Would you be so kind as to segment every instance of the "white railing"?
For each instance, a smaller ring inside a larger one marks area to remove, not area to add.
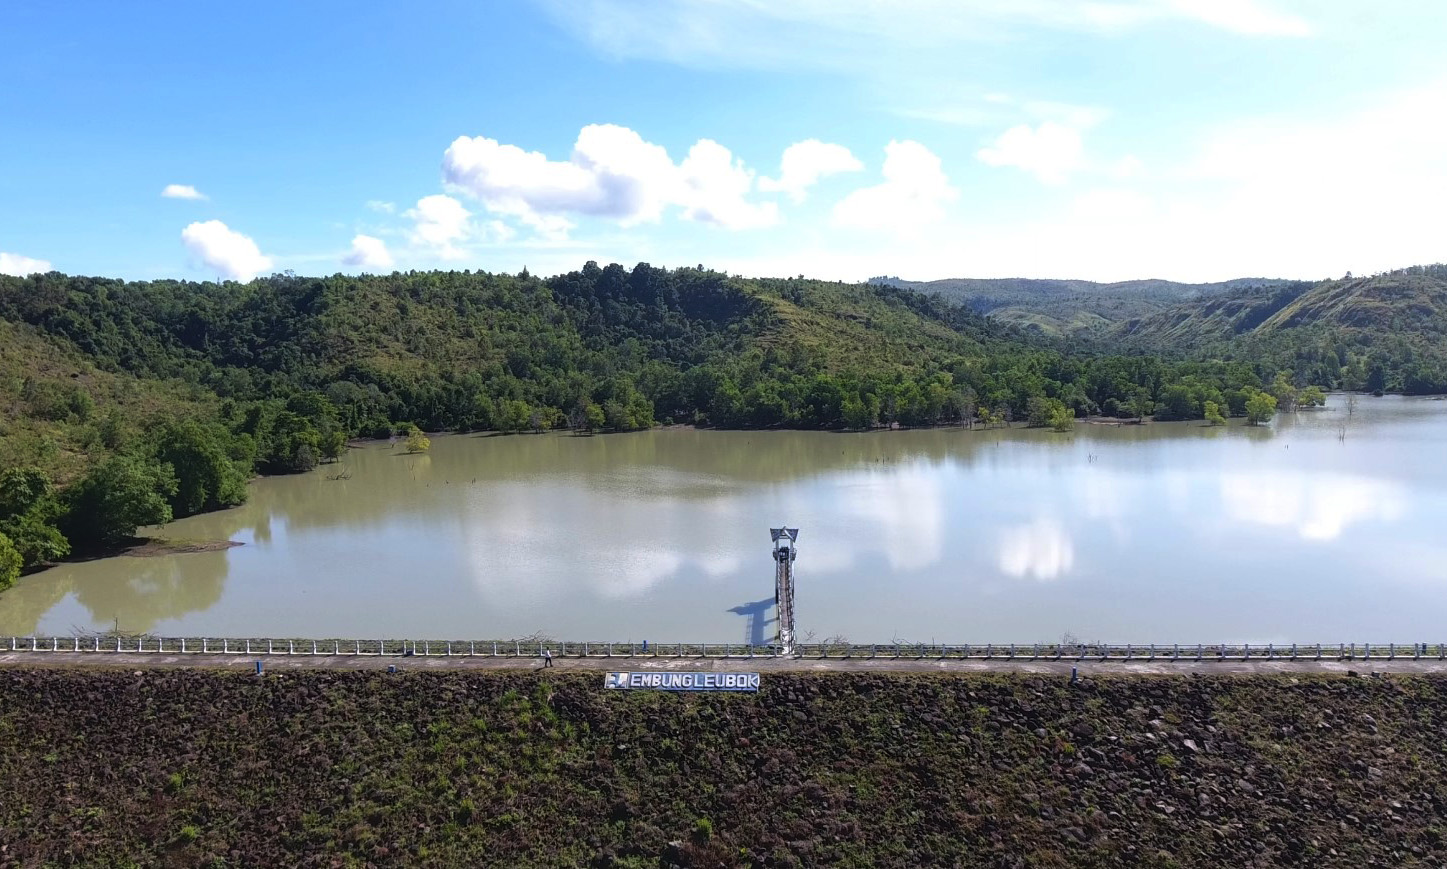
[[[425,656],[537,658],[547,651],[556,657],[747,658],[781,658],[779,647],[736,644],[579,642],[531,639],[514,640],[307,639],[180,637],[98,635],[94,636],[0,638],[0,652],[33,653],[277,656]],[[1329,644],[1254,645],[1250,644],[1125,644],[906,644],[798,643],[791,657],[813,659],[890,659],[1157,662],[1192,661],[1270,661],[1447,660],[1447,643]]]

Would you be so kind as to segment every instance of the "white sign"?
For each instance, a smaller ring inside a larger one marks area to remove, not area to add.
[[[760,678],[759,673],[667,672],[608,672],[604,687],[611,689],[687,691],[734,691],[753,692],[759,690]]]

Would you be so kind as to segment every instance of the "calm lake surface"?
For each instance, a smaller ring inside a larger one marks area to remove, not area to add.
[[[237,540],[245,544],[225,551],[69,564],[24,578],[0,598],[0,635],[59,634],[112,628],[165,635],[508,638],[540,634],[567,639],[739,642],[772,638],[773,573],[768,528],[799,525],[798,633],[856,641],[1044,642],[1069,634],[1087,642],[1402,642],[1447,640],[1447,400],[1364,397],[1350,416],[1340,395],[1326,409],[1280,416],[1270,428],[1168,424],[1081,427],[1071,436],[1036,430],[938,430],[860,434],[670,430],[591,437],[556,435],[437,437],[428,456],[408,456],[387,444],[370,444],[311,474],[257,481],[242,508],[176,521],[162,532],[172,538]]]

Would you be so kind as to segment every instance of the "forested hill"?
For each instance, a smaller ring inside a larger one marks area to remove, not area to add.
[[[1181,302],[1249,289],[1273,287],[1290,282],[1275,279],[1245,278],[1221,282],[1193,284],[1154,279],[1104,283],[1080,280],[994,279],[947,279],[923,282],[902,280],[895,277],[874,277],[871,283],[905,288],[960,304],[998,320],[1039,330],[1050,335],[1067,335],[1108,326],[1120,321],[1148,316]]]
[[[1317,383],[1336,388],[1414,393],[1447,393],[1447,264],[1414,267],[1366,277],[1287,284],[1269,288],[1230,292],[1174,306],[1162,312],[1115,325],[1107,337],[1112,344],[1142,352],[1183,351],[1211,357],[1246,359],[1275,368],[1287,368]]]
[[[545,281],[534,276],[457,272],[409,272],[384,276],[309,278],[275,276],[242,285],[168,281],[130,282],[55,274],[0,279],[0,318],[29,326],[107,370],[148,378],[184,380],[237,403],[318,391],[331,403],[348,431],[371,431],[404,420],[427,430],[537,427],[530,415],[541,412],[543,427],[556,427],[568,413],[590,404],[616,411],[606,426],[632,428],[664,420],[725,425],[829,425],[838,421],[838,402],[801,406],[794,392],[816,377],[852,390],[926,376],[1014,341],[1011,330],[956,307],[902,290],[799,280],[741,281],[707,270],[589,265]],[[780,388],[792,402],[788,410],[753,412],[750,405],[769,405]],[[521,419],[508,417],[520,404],[528,406]]]

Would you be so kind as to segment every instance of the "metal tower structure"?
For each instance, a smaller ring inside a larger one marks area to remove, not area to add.
[[[776,563],[776,594],[778,641],[782,654],[788,655],[793,653],[795,640],[794,591],[793,563],[796,557],[796,544],[799,528],[772,528],[773,558]]]

